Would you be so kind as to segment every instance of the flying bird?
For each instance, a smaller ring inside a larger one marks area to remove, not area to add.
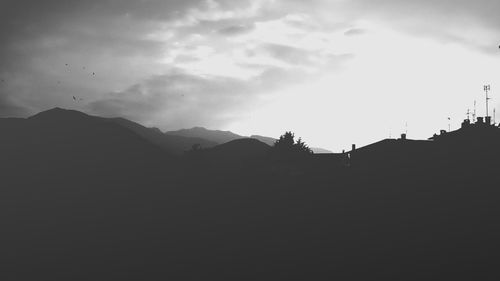
[[[73,96],[73,100],[76,100],[76,98],[77,97]]]

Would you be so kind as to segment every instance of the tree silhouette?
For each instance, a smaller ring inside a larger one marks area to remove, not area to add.
[[[300,137],[297,141],[294,140],[295,136],[293,133],[288,131],[284,134],[280,136],[280,137],[275,143],[271,150],[272,154],[277,158],[287,160],[297,159],[309,156],[313,153],[311,149],[304,143]]]
[[[294,145],[294,146],[298,153],[311,154],[313,154],[313,151],[304,143],[300,137],[295,144]]]

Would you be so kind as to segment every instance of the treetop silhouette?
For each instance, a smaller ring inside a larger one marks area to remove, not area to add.
[[[308,146],[305,142],[304,143],[300,137],[296,142],[294,133],[288,131],[284,133],[286,134],[281,135],[279,139],[275,143],[271,150],[273,155],[281,159],[289,159],[287,160],[299,158],[306,157],[313,154],[312,150]]]

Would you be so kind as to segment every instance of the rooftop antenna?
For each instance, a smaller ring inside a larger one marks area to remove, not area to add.
[[[451,119],[452,118],[448,117],[448,132],[451,132]]]
[[[470,110],[468,107],[466,115],[467,116],[467,120],[470,121],[470,113],[471,115]]]
[[[490,85],[484,85],[484,88],[483,88],[485,92],[486,96],[486,117],[490,116],[489,115],[488,105],[488,101],[490,98],[488,97],[488,93],[491,89]]]
[[[408,135],[408,122],[405,122],[405,134]]]
[[[474,104],[473,119],[474,124],[476,121],[476,100],[474,100]]]

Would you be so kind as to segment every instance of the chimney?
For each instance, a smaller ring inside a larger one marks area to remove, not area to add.
[[[352,144],[352,151],[355,151],[356,149],[356,145],[354,144]]]
[[[468,119],[466,119],[462,122],[461,127],[462,128],[464,128],[469,126],[470,124],[470,120]]]
[[[407,139],[407,135],[404,133],[402,134],[401,135],[401,140],[406,140]]]
[[[484,123],[484,121],[483,117],[477,117],[477,122],[475,123],[482,124]]]
[[[491,125],[491,116],[487,116],[486,118],[485,116],[485,121],[486,125]]]

